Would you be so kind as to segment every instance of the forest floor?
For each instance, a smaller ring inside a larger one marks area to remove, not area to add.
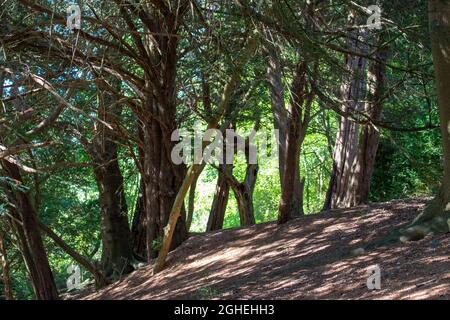
[[[408,199],[344,210],[337,210],[299,218],[281,226],[274,223],[266,223],[254,226],[208,233],[191,235],[185,243],[169,255],[166,270],[151,277],[152,266],[147,265],[109,286],[97,292],[86,290],[71,296],[70,299],[450,299],[450,234],[426,238],[421,241],[376,248],[357,255],[351,254],[354,250],[385,236],[394,228],[410,221],[424,208],[426,199]],[[367,290],[367,268],[373,265],[379,265],[381,272],[381,290]]]

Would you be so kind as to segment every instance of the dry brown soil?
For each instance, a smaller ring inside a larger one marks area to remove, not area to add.
[[[266,223],[250,227],[193,235],[180,247],[170,254],[166,270],[152,277],[150,264],[125,277],[120,281],[97,292],[86,290],[70,297],[77,299],[450,299],[450,234],[426,238],[420,241],[369,250],[360,255],[350,255],[353,250],[385,236],[395,227],[412,220],[424,206],[426,199],[408,199],[344,210],[338,210],[299,218],[279,227],[276,223]],[[381,290],[370,291],[367,287],[367,268],[377,264],[381,269]]]

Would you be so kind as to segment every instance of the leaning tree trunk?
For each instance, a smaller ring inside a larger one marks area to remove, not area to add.
[[[60,237],[52,230],[47,226],[41,222],[39,222],[39,226],[42,232],[54,241],[55,244],[57,245],[66,253],[84,268],[91,273],[95,280],[96,288],[100,288],[105,286],[109,283],[105,276],[87,259],[81,255],[73,249]]]
[[[354,165],[358,157],[359,125],[354,121],[348,117],[341,116],[333,156],[333,168],[323,210],[326,210],[343,207],[348,207],[352,205],[348,191]],[[363,101],[366,94],[366,81],[365,77],[366,67],[366,58],[362,56],[346,55],[346,69],[347,73],[344,78],[341,88],[341,94],[343,102],[342,111],[353,116],[358,119],[360,113],[364,112],[364,105]],[[350,52],[356,52],[367,55],[368,47],[365,42],[367,38],[367,30],[360,31],[356,30],[351,32],[347,40],[347,47]]]
[[[159,250],[159,246],[164,233],[164,227],[167,223],[170,212],[171,204],[173,204],[185,168],[181,165],[177,166],[172,163],[169,157],[171,152],[173,141],[167,140],[167,136],[162,136],[160,124],[155,121],[150,121],[144,124],[141,121],[140,130],[142,133],[141,141],[143,146],[140,152],[140,160],[144,171],[141,178],[139,196],[136,203],[136,207],[132,225],[132,240],[134,253],[143,258],[151,259],[157,256]],[[187,226],[183,214],[178,221],[171,249],[175,248],[181,244],[187,236]]]
[[[6,300],[14,300],[12,288],[12,284],[10,275],[10,271],[9,267],[8,258],[6,247],[4,239],[4,235],[2,231],[0,229],[0,263],[2,270],[2,275],[4,290],[4,295]]]
[[[20,221],[20,217],[16,210],[10,209],[9,211],[12,218],[14,219],[10,219],[11,228],[17,240],[20,252],[28,274],[33,291],[35,295],[36,299],[41,300],[39,291],[37,287],[38,281],[38,274],[28,245],[26,239],[22,226],[17,222]],[[10,198],[11,203],[15,203],[15,201]]]
[[[193,182],[206,166],[202,155],[201,160],[201,164],[195,163],[190,166],[188,170],[183,170],[186,172],[181,182],[170,212],[167,224],[164,228],[162,244],[156,261],[153,270],[154,274],[162,271],[165,265],[166,259],[170,249],[176,239],[174,238],[177,229],[177,225],[183,214],[183,206],[186,195]],[[219,123],[225,113],[229,111],[229,103],[231,96],[235,89],[240,78],[241,72],[256,49],[257,45],[257,40],[251,37],[243,51],[243,55],[236,65],[233,74],[224,89],[221,101],[218,107],[219,112],[217,116],[210,120],[207,129],[216,129],[219,127]],[[202,145],[202,151],[209,143],[204,141]]]
[[[38,299],[47,300],[53,300],[58,299],[58,294],[41,235],[40,233],[37,213],[33,206],[28,193],[20,191],[15,191],[16,209],[20,216],[24,233],[25,240],[29,249],[29,254],[31,259],[30,263],[34,269],[32,278]],[[23,183],[19,168],[14,164],[4,159],[1,164],[3,168],[7,173],[10,178],[21,184]]]
[[[286,160],[286,142],[288,127],[288,111],[285,105],[284,89],[282,81],[282,69],[279,56],[277,49],[273,47],[267,50],[268,56],[268,78],[270,86],[272,112],[274,120],[274,129],[279,131],[279,139],[278,143],[279,151],[279,173],[281,188],[283,188],[283,176]],[[294,181],[292,207],[292,215],[303,215],[303,196],[302,191],[303,189],[299,172],[299,160],[297,160],[296,168],[296,172],[294,175]]]
[[[432,48],[433,62],[434,66],[438,101],[439,108],[444,160],[443,167],[444,169],[441,189],[435,199],[429,203],[424,212],[417,217],[410,225],[401,231],[402,235],[399,240],[405,241],[418,240],[424,237],[428,234],[442,233],[450,231],[450,90],[448,89],[450,82],[450,63],[449,59],[450,53],[450,1],[429,0],[429,18]]]

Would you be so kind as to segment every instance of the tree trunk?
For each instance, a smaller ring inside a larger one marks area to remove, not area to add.
[[[102,256],[101,261],[103,273],[106,277],[119,276],[133,271],[132,262],[132,252],[131,233],[128,221],[128,209],[125,194],[123,177],[119,166],[117,145],[116,141],[118,138],[114,131],[100,123],[96,123],[94,130],[94,137],[91,143],[86,146],[94,165],[93,169],[99,192],[99,200],[101,216]],[[121,113],[121,107],[115,104],[114,99],[110,98],[105,91],[98,94],[98,118],[113,126],[114,126]]]
[[[138,159],[136,160],[140,162],[136,164],[140,170],[141,176],[139,184],[139,192],[138,197],[135,204],[135,210],[132,222],[132,246],[134,254],[140,258],[140,259],[145,261],[146,253],[146,234],[147,222],[145,214],[145,206],[146,202],[145,197],[145,185],[143,177],[144,175],[143,171],[144,165],[144,154],[143,145],[138,145]],[[143,127],[140,123],[138,118],[136,122],[137,130],[137,134],[140,142],[144,143],[144,138]]]
[[[143,166],[142,187],[142,196],[139,200],[133,223],[133,241],[136,252],[140,255],[149,259],[155,258],[158,254],[161,241],[164,234],[164,227],[167,223],[177,192],[181,184],[182,178],[186,169],[184,165],[175,165],[171,162],[170,155],[174,144],[170,139],[172,131],[176,129],[175,125],[175,113],[171,117],[172,121],[165,121],[163,126],[160,122],[160,119],[147,119],[145,122],[141,121],[141,127],[143,139],[142,162]],[[180,245],[185,239],[187,235],[187,231],[185,217],[181,216],[177,224],[174,239],[170,248],[173,249]],[[159,107],[153,103],[146,107],[148,112],[157,115]],[[145,242],[145,249],[143,252],[143,245]]]
[[[351,206],[356,206],[367,203],[369,195],[371,181],[375,163],[375,159],[378,148],[380,132],[372,123],[362,126],[359,139],[358,150],[358,156],[352,168],[350,181],[347,189],[348,195],[348,204]],[[385,83],[386,62],[387,62],[388,48],[378,48],[375,57],[377,61],[371,61],[368,70],[368,97],[365,108],[365,113],[369,116],[372,121],[380,121],[383,105],[383,99]],[[378,44],[382,44],[381,38]]]
[[[135,206],[135,210],[132,223],[132,247],[135,254],[141,258],[146,257],[146,234],[145,232],[146,228],[145,205],[145,196],[144,183],[141,177],[139,190],[139,194]]]
[[[102,267],[104,274],[108,277],[114,274],[118,275],[131,272],[133,269],[131,265],[132,257],[131,236],[128,221],[128,210],[125,197],[123,179],[117,158],[117,148],[116,144],[110,141],[104,141],[103,151],[96,148],[97,153],[94,171],[100,194],[101,225],[102,241]]]
[[[216,186],[216,190],[214,196],[207,225],[206,231],[211,231],[218,230],[222,229],[227,205],[229,197],[230,186],[224,172],[221,171],[225,169],[227,173],[231,175],[232,173],[232,165],[222,164],[221,169],[218,173],[218,178]]]
[[[42,231],[50,238],[65,252],[89,272],[93,275],[97,288],[100,288],[108,284],[108,282],[104,275],[99,271],[98,271],[92,263],[70,247],[68,244],[47,226],[39,221],[39,226]]]
[[[271,48],[267,50],[268,56],[268,78],[270,86],[272,112],[274,120],[274,129],[279,130],[279,139],[278,143],[279,151],[279,172],[281,187],[283,189],[283,176],[286,160],[286,142],[288,127],[288,111],[286,108],[284,98],[284,89],[282,81],[282,69],[278,52],[276,48]],[[297,169],[294,175],[294,181],[292,207],[292,215],[303,215],[303,198],[302,189],[303,189],[300,177],[299,170]],[[299,167],[299,163],[297,161],[297,167]]]
[[[19,220],[20,222],[20,217],[15,210],[10,209],[10,214],[17,220],[15,221],[11,220],[11,225],[18,242],[20,252],[26,268],[34,294],[35,294],[36,299],[41,300],[40,293],[37,286],[38,284],[38,274],[34,262],[32,258],[31,252],[26,240],[22,225],[17,224]]]
[[[4,236],[1,230],[0,231],[0,263],[2,270],[2,275],[4,290],[4,295],[6,300],[14,300],[12,288],[12,284],[11,280],[9,267],[8,258],[6,247],[4,240]]]
[[[295,210],[295,195],[294,197],[296,178],[299,174],[299,160],[301,148],[309,122],[312,99],[312,95],[307,92],[306,74],[307,70],[305,62],[300,62],[297,66],[295,72],[291,90],[291,100],[289,106],[288,130],[286,140],[285,160],[279,212],[278,223],[285,223],[293,218],[298,214]],[[302,206],[303,208],[302,190],[300,190]]]
[[[450,83],[450,62],[448,58],[450,54],[450,2],[438,0],[429,0],[429,18],[433,60],[437,91],[437,95],[439,108],[444,160],[443,167],[444,168],[442,185],[440,191],[433,201],[430,202],[423,213],[418,216],[411,224],[401,231],[402,235],[400,241],[412,241],[421,239],[428,234],[444,233],[450,231],[450,91],[448,87]]]
[[[324,205],[324,210],[353,206],[352,199],[348,192],[350,180],[358,157],[359,125],[347,117],[341,116],[333,156],[333,169],[330,180],[330,184],[327,192],[326,201]],[[344,105],[341,107],[343,112],[352,114],[358,119],[360,113],[364,111],[364,105],[363,101],[366,95],[366,80],[365,75],[367,59],[361,56],[356,56],[346,55],[346,67],[347,73],[341,86],[341,94]],[[351,32],[347,40],[347,47],[350,51],[364,54],[368,54],[368,47],[365,43],[367,36],[367,30],[360,31],[356,30]]]
[[[444,159],[444,170],[442,199],[445,206],[443,207],[446,211],[450,210],[449,206],[450,194],[450,91],[448,87],[450,83],[450,62],[448,58],[450,55],[450,3],[447,1],[429,0],[429,17],[431,32],[432,50],[437,90],[437,95],[439,107]]]
[[[175,143],[171,141],[171,133],[178,128],[176,116],[177,103],[176,94],[176,78],[178,58],[178,43],[179,39],[176,35],[183,16],[186,11],[188,2],[184,0],[179,6],[171,7],[164,11],[158,11],[149,2],[145,5],[147,14],[150,18],[144,25],[145,34],[143,44],[145,51],[148,56],[148,66],[145,70],[145,82],[142,89],[141,111],[136,114],[140,122],[142,150],[139,160],[142,164],[142,176],[144,196],[144,214],[139,216],[142,227],[134,228],[145,232],[137,237],[145,240],[145,257],[149,260],[157,256],[159,251],[164,234],[164,228],[168,222],[172,207],[186,171],[185,165],[174,165],[169,157]],[[174,230],[174,236],[170,249],[177,248],[187,237],[186,219],[184,205],[182,205],[180,218],[176,222]]]
[[[238,185],[237,187],[233,189],[237,202],[240,220],[240,226],[249,226],[255,224],[254,212],[253,203],[253,196],[248,187],[248,186],[243,183]]]
[[[228,180],[227,175],[232,175],[233,165],[226,163],[227,156],[226,155],[226,143],[224,143],[223,146],[222,156],[224,161],[220,166],[220,170],[218,170],[218,177],[214,197],[211,208],[206,230],[207,231],[219,230],[222,229],[227,205],[229,199],[230,185]],[[224,138],[224,142],[226,141]]]
[[[233,188],[237,201],[240,218],[240,225],[244,226],[255,225],[255,220],[254,214],[253,197],[254,189],[256,184],[258,171],[258,164],[251,164],[247,163],[246,175],[244,182],[239,184]]]
[[[189,231],[192,223],[195,206],[195,198],[197,182],[199,177],[196,177],[196,178],[193,182],[192,186],[190,187],[188,201],[188,209],[186,221],[186,227],[188,233]]]
[[[37,214],[32,204],[28,193],[18,191],[15,192],[16,208],[20,216],[22,223],[26,244],[28,245],[31,261],[27,261],[33,269],[32,281],[34,281],[34,286],[36,290],[37,299],[48,300],[58,299],[58,294],[52,273],[39,229]],[[21,184],[23,183],[18,166],[8,161],[4,160],[2,162],[2,166],[7,173],[9,177]]]
[[[231,187],[234,193],[237,202],[241,226],[247,226],[255,224],[253,200],[253,195],[257,179],[257,176],[259,167],[257,163],[251,163],[250,161],[252,158],[250,153],[256,152],[256,147],[250,144],[250,137],[245,138],[245,153],[247,165],[244,181],[241,183],[233,176],[232,172],[233,164],[225,164],[221,166],[219,178],[223,178],[224,187],[228,188]],[[223,214],[218,218],[221,219],[220,223],[222,226],[226,207],[226,203],[221,209]],[[226,151],[228,148],[224,143],[224,157],[226,160]],[[236,144],[235,136],[232,142],[228,141],[228,143]],[[258,120],[255,127],[259,127],[259,120]],[[227,190],[227,200],[229,191],[229,190]]]
[[[148,259],[154,258],[158,255],[159,249],[164,233],[164,228],[168,222],[171,209],[182,181],[185,170],[185,165],[174,165],[170,158],[171,151],[174,145],[170,138],[172,132],[176,129],[175,125],[175,112],[171,114],[171,121],[166,121],[163,128],[159,120],[153,119],[143,127],[144,135],[144,183],[145,199],[146,235],[146,255]],[[171,246],[171,250],[177,247],[185,240],[187,233],[185,220],[181,214],[174,231],[174,237]],[[152,104],[150,107],[152,114],[159,114],[158,105]],[[184,211],[183,205],[181,210]]]
[[[182,184],[179,190],[173,205],[167,224],[164,229],[164,234],[161,247],[156,261],[153,270],[154,273],[157,273],[163,270],[165,263],[166,258],[172,246],[172,239],[174,239],[174,236],[181,213],[185,197],[188,191],[190,186],[195,179],[200,174],[204,167],[204,164],[193,164],[188,170],[185,176]]]
[[[160,272],[165,267],[166,258],[173,243],[176,239],[174,237],[178,222],[182,216],[182,211],[185,197],[192,183],[205,167],[204,161],[202,164],[193,164],[186,172],[180,184],[179,190],[176,194],[174,202],[169,214],[167,225],[164,227],[164,231],[162,243],[158,256],[153,269],[154,274]],[[233,74],[224,89],[221,101],[218,108],[219,111],[218,116],[213,118],[209,123],[207,129],[216,129],[219,125],[220,120],[229,109],[229,103],[231,96],[235,89],[240,78],[241,72],[256,49],[257,45],[257,40],[251,37],[243,51],[243,55],[236,65]],[[203,142],[202,146],[203,150],[207,146],[208,142]],[[203,161],[203,156],[201,159],[196,159]]]

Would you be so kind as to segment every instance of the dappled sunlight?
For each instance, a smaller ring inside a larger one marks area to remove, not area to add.
[[[299,218],[280,226],[270,223],[244,228],[193,235],[182,246],[171,253],[166,270],[154,276],[149,276],[152,268],[148,265],[117,283],[96,293],[83,297],[89,299],[280,299],[417,299],[449,297],[450,274],[448,270],[450,253],[450,239],[446,235],[432,241],[427,238],[419,242],[368,251],[356,256],[351,255],[352,250],[370,241],[384,236],[391,230],[414,217],[424,206],[424,200],[410,200],[406,202],[398,201],[364,208],[364,215],[360,209],[338,210],[316,216]],[[369,291],[366,285],[368,267],[379,264],[381,271],[381,290]],[[203,291],[210,292],[207,297],[201,296]]]

